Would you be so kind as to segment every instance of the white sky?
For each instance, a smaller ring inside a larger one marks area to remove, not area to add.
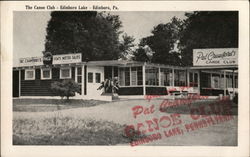
[[[44,51],[44,48],[47,24],[50,18],[50,12],[14,12],[14,28],[13,32],[14,36],[14,47],[13,51],[14,55],[14,66],[17,65],[19,58],[28,57],[38,56],[42,56],[42,51]],[[122,30],[128,34],[128,35],[133,36],[136,40],[137,44],[141,38],[145,37],[150,35],[152,30],[154,26],[158,25],[160,23],[165,23],[170,22],[171,18],[175,16],[181,19],[185,19],[184,12],[132,12],[114,12],[113,14],[119,15],[122,22],[123,26]]]

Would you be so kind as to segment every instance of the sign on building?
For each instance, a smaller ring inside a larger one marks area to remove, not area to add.
[[[38,66],[43,65],[43,57],[42,56],[40,57],[35,57],[21,58],[19,60],[19,66]]]
[[[78,54],[71,54],[55,55],[53,57],[53,64],[65,64],[76,63],[80,63],[82,60],[81,53],[76,53]]]
[[[214,49],[194,49],[193,52],[193,66],[201,66],[220,65],[238,65],[238,48],[218,48]]]

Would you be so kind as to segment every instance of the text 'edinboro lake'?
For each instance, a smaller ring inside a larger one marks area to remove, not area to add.
[[[163,139],[164,138],[169,138],[173,136],[181,136],[184,134],[197,130],[215,125],[221,123],[228,121],[233,120],[233,117],[231,113],[232,106],[228,98],[223,98],[206,106],[201,106],[193,108],[191,105],[191,103],[197,100],[207,99],[209,97],[201,96],[192,96],[188,99],[178,100],[170,100],[164,99],[161,104],[159,108],[156,108],[154,104],[149,107],[146,107],[138,105],[131,108],[132,114],[136,122],[138,117],[143,116],[147,116],[154,113],[159,112],[166,112],[169,108],[173,108],[182,105],[188,105],[190,112],[189,117],[191,121],[187,123],[182,119],[181,114],[177,113],[173,113],[168,115],[163,115],[160,117],[154,117],[141,122],[137,122],[136,124],[132,125],[127,125],[124,131],[126,135],[132,139],[137,139],[135,140],[131,140],[130,145],[135,146]]]

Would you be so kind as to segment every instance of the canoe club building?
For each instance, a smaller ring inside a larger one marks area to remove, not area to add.
[[[32,98],[37,97],[41,98],[46,97],[55,97],[55,94],[50,90],[51,84],[55,81],[61,81],[67,79],[72,79],[80,85],[81,89],[81,93],[73,97],[79,99],[89,99],[112,100],[112,96],[103,93],[103,90],[97,90],[105,79],[117,77],[120,88],[118,91],[118,96],[121,97],[134,98],[143,97],[146,95],[157,95],[168,96],[190,94],[196,94],[212,96],[227,95],[237,93],[238,83],[238,48],[221,48],[217,49],[193,49],[193,66],[189,67],[181,67],[144,62],[115,60],[95,61],[90,61],[86,62],[82,60],[81,54],[72,54],[56,55],[44,57],[19,58],[19,65],[13,68],[13,97],[26,98]]]

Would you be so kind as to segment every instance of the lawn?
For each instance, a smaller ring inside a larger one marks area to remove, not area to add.
[[[100,105],[106,102],[90,100],[71,100],[71,102],[66,102],[59,100],[45,100],[15,99],[13,106],[13,144],[16,145],[118,145],[123,144],[127,145],[132,140],[136,140],[137,137],[130,139],[125,136],[124,130],[127,124],[130,124],[129,119],[131,111],[131,104],[145,104],[145,100],[139,100],[119,101],[108,104]],[[232,106],[232,114],[235,118],[235,120],[225,123],[198,130],[184,136],[180,136],[161,140],[156,143],[148,143],[155,145],[233,145],[237,145],[237,105],[230,101],[226,103]],[[190,107],[195,108],[202,106],[206,107],[214,103],[219,104],[218,100],[199,100],[197,101],[193,101],[190,105],[183,103],[177,106],[168,108],[165,112],[168,115],[172,113],[180,113],[185,123],[190,114]],[[153,104],[159,104],[164,100],[151,100]],[[121,123],[125,119],[127,123]],[[146,118],[150,117],[144,116]]]
[[[172,107],[167,107],[164,111],[167,113],[173,113],[186,114],[190,114],[190,108],[197,108],[204,107],[206,111],[211,109],[209,106],[211,105],[216,107],[216,108],[220,107],[224,105],[226,105],[230,106],[231,114],[229,115],[238,115],[238,105],[233,102],[234,101],[228,100],[216,100],[210,99],[202,100],[198,100],[192,101],[191,99],[191,103],[184,103],[186,102],[181,99],[179,100],[165,100],[173,104],[175,103],[173,102],[180,102],[179,104],[171,106]],[[221,113],[219,114],[223,114],[225,113]],[[207,114],[206,112],[205,114]]]
[[[68,101],[59,99],[13,99],[13,111],[24,112],[44,112],[61,110],[75,108],[90,107],[95,106],[101,104],[108,103],[104,101],[92,100],[80,100],[72,99]]]
[[[13,144],[16,145],[112,145],[124,143],[128,143],[129,139],[124,136],[124,130],[125,126],[104,120],[100,121],[73,116],[67,116],[60,114],[60,111],[69,109],[91,107],[106,103],[108,103],[104,101],[90,100],[73,100],[68,101],[57,99],[13,99],[13,107],[14,115],[19,112],[20,113],[26,114],[34,112],[42,112],[43,116],[36,115],[31,118],[26,118],[25,116],[13,117]]]
[[[84,119],[80,119],[69,117],[56,116],[54,117],[38,119],[13,119],[13,144],[16,145],[114,145],[124,143],[128,143],[129,139],[124,136],[124,126],[110,122],[106,121],[97,121]]]

